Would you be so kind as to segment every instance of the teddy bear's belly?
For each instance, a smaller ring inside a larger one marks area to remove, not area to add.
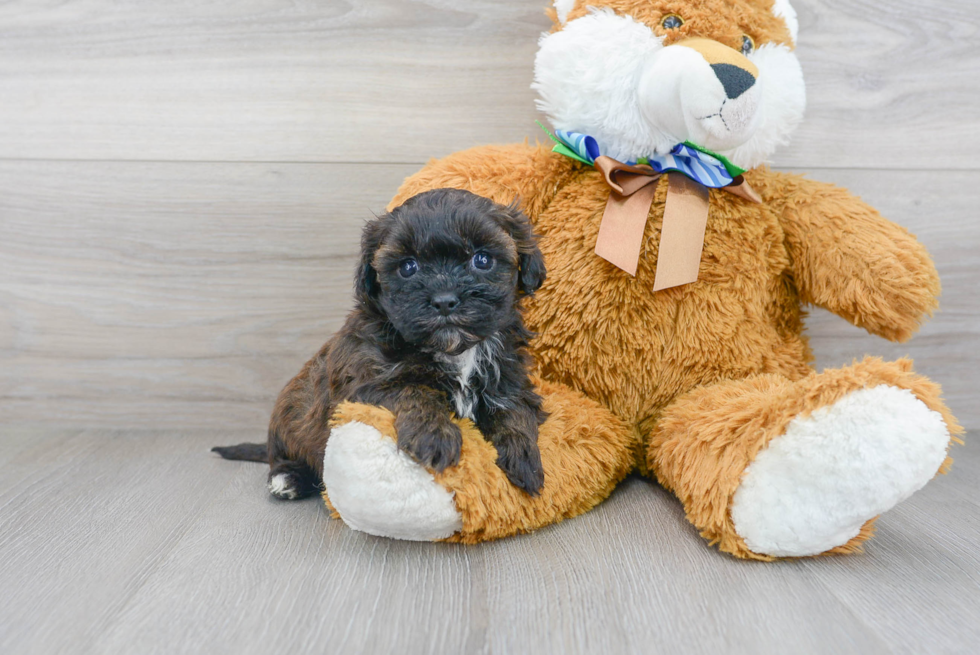
[[[647,224],[635,279],[594,254],[595,242],[608,191],[596,174],[585,173],[573,184],[565,187],[536,222],[548,268],[548,280],[527,307],[527,325],[538,334],[532,345],[539,372],[549,379],[563,382],[606,404],[621,417],[632,422],[643,420],[678,394],[704,383],[727,378],[739,378],[759,372],[778,372],[794,378],[806,373],[810,355],[802,334],[800,307],[787,273],[789,263],[778,221],[765,206],[751,205],[724,192],[713,191],[698,281],[689,285],[652,292],[667,184],[661,180]]]

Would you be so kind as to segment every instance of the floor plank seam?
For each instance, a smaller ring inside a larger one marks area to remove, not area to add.
[[[856,622],[867,629],[868,633],[881,645],[883,652],[890,653],[896,653],[897,651],[890,647],[882,634],[873,626],[846,600],[831,586],[825,581],[821,580],[814,572],[814,568],[811,563],[815,563],[827,558],[812,558],[805,562],[802,570],[806,572],[806,578],[811,582],[822,588],[834,598],[847,613],[851,615]],[[867,555],[856,555],[859,557]]]

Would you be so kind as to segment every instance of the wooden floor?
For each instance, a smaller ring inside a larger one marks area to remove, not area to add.
[[[339,325],[348,308],[358,229],[426,159],[478,144],[538,138],[530,81],[537,35],[547,27],[542,0],[361,0],[138,3],[80,0],[51,3],[17,0],[0,4],[0,653],[950,653],[980,653],[980,448],[968,434],[952,472],[884,516],[864,555],[764,564],[735,561],[705,546],[670,495],[644,478],[629,478],[605,504],[584,516],[524,537],[473,547],[395,542],[352,532],[312,501],[280,503],[266,496],[262,466],[225,462],[207,452],[211,445],[260,439],[279,388]],[[807,322],[819,369],[865,355],[914,356],[917,369],[942,383],[952,410],[970,431],[980,428],[980,113],[980,15],[975,0],[925,0],[915,4],[866,0],[794,0],[802,27],[798,52],[809,84],[808,118],[774,166],[847,186],[918,235],[934,255],[945,285],[940,311],[909,344],[888,344],[816,309]]]
[[[265,470],[257,464],[227,462],[207,453],[206,446],[261,434],[213,430],[6,430],[0,449],[0,653],[644,653],[972,653],[980,642],[980,522],[978,518],[980,447],[960,448],[955,469],[879,520],[878,534],[863,555],[765,564],[734,560],[706,547],[672,496],[643,478],[631,478],[593,512],[530,535],[474,546],[402,542],[355,533],[331,518],[317,499],[286,503],[271,499],[263,488]]]

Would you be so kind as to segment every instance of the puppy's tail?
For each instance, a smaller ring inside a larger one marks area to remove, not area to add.
[[[224,459],[233,460],[253,461],[257,462],[268,463],[268,451],[267,444],[261,443],[243,443],[234,446],[218,447],[213,447],[211,451],[217,453]]]

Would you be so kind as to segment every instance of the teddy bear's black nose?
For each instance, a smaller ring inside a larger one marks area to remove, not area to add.
[[[736,99],[753,86],[757,79],[750,73],[735,65],[721,63],[723,64],[712,64],[711,67],[714,71],[716,76],[722,84],[729,99]]]

